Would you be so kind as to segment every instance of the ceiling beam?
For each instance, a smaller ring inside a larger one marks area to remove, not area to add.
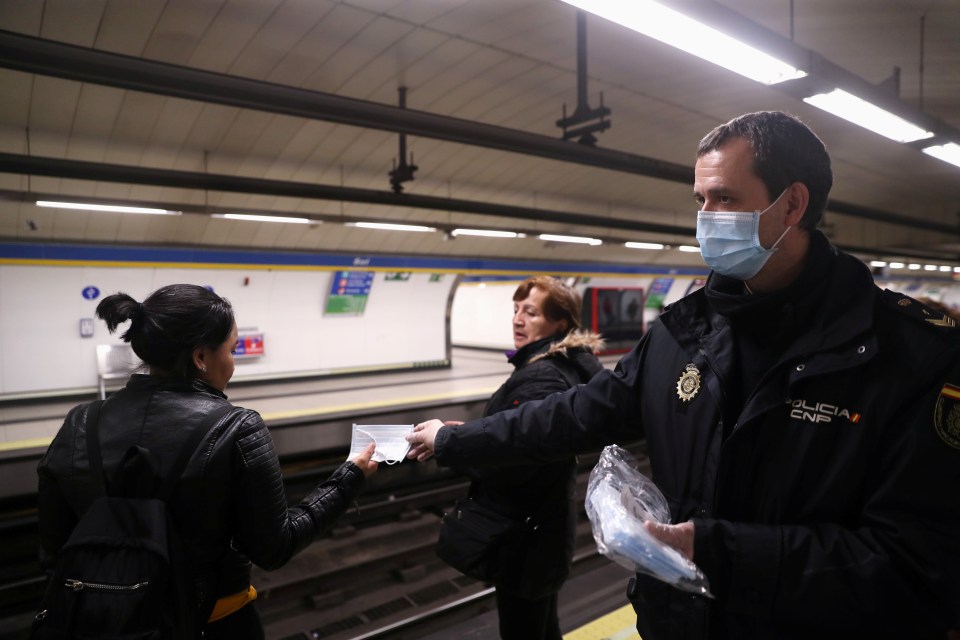
[[[219,174],[213,174],[78,161],[0,153],[0,173],[11,173],[84,180],[200,190],[265,195],[403,207],[486,215],[545,222],[694,237],[696,228],[561,211],[476,201],[329,185],[294,182]]]
[[[231,213],[303,217],[317,223],[343,223],[360,221],[383,222],[387,220],[373,216],[363,216],[295,211],[253,209],[152,200],[145,201],[96,197],[97,204],[124,206],[138,205],[155,207],[171,211],[178,211],[185,214],[204,215]],[[885,248],[865,247],[841,243],[833,243],[840,249],[857,255],[866,261],[871,259],[902,260],[913,259],[923,261],[956,261],[957,257],[954,252],[890,247]],[[31,203],[44,200],[77,203],[88,203],[91,197],[67,196],[60,194],[0,189],[0,201]],[[422,218],[405,218],[401,221],[406,224],[417,224],[435,228],[448,233],[457,228],[463,227],[464,223],[451,221],[443,222]],[[525,228],[512,217],[506,227],[484,224],[482,228],[525,233],[532,236],[542,233],[542,229]],[[590,236],[599,238],[606,244],[616,244],[631,240],[628,236],[609,236],[592,232]],[[695,228],[686,229],[686,235],[694,235]],[[672,243],[664,242],[668,249]],[[678,232],[683,231],[682,227],[676,227]]]
[[[181,98],[406,134],[604,168],[689,184],[693,182],[693,167],[614,150],[590,147],[549,137],[478,122],[239,77],[74,46],[0,30],[0,66],[25,72]]]
[[[61,178],[227,192],[269,195],[440,210],[615,229],[654,233],[695,236],[695,228],[638,221],[553,210],[405,193],[396,194],[391,191],[285,181],[248,177],[79,161],[0,152],[0,173],[47,176]],[[831,201],[830,209],[842,214],[956,236],[960,235],[958,227]]]
[[[588,146],[503,127],[329,94],[95,50],[0,30],[0,66],[26,72],[144,92],[374,129],[383,130],[591,166],[692,185],[694,176],[692,167],[619,151]],[[830,199],[827,210],[873,221],[924,229],[960,236],[960,225],[946,225]]]

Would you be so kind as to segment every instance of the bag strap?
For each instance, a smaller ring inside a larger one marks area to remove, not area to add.
[[[98,430],[99,422],[99,412],[104,400],[98,400],[89,404],[86,414],[86,437],[88,458],[91,472],[100,494],[107,495],[107,483],[103,469]]]
[[[190,432],[161,487],[157,497],[166,502],[171,497],[176,484],[182,475],[190,459],[209,430],[228,414],[236,408],[228,404],[206,415],[200,426]],[[106,474],[103,469],[101,449],[99,439],[99,412],[104,401],[98,400],[89,404],[86,416],[86,428],[87,450],[91,473],[101,495],[108,495]]]

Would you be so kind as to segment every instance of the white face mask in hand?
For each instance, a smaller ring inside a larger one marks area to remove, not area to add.
[[[748,280],[754,277],[777,249],[778,245],[791,227],[787,227],[770,249],[766,249],[760,244],[759,233],[760,217],[774,206],[784,194],[786,190],[763,211],[741,212],[698,211],[696,235],[704,262],[716,273],[741,280]]]
[[[384,462],[388,464],[394,464],[403,460],[411,445],[406,441],[405,436],[413,430],[413,425],[363,425],[353,424],[351,444],[348,460],[352,459],[361,454],[371,442],[375,444],[375,451],[371,459],[377,462]]]

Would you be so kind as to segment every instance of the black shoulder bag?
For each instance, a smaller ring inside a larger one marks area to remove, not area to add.
[[[539,514],[519,520],[504,515],[478,502],[470,496],[456,500],[454,508],[443,517],[436,549],[436,553],[444,562],[466,575],[487,583],[497,583],[506,566],[505,557],[510,547],[521,542],[523,537],[537,528]]]

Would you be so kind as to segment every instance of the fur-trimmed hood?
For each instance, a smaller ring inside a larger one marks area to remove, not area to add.
[[[552,343],[547,350],[532,357],[528,362],[529,364],[545,358],[558,356],[572,359],[571,351],[584,351],[595,354],[603,350],[604,341],[600,335],[583,329],[578,329],[568,333],[562,340]]]

